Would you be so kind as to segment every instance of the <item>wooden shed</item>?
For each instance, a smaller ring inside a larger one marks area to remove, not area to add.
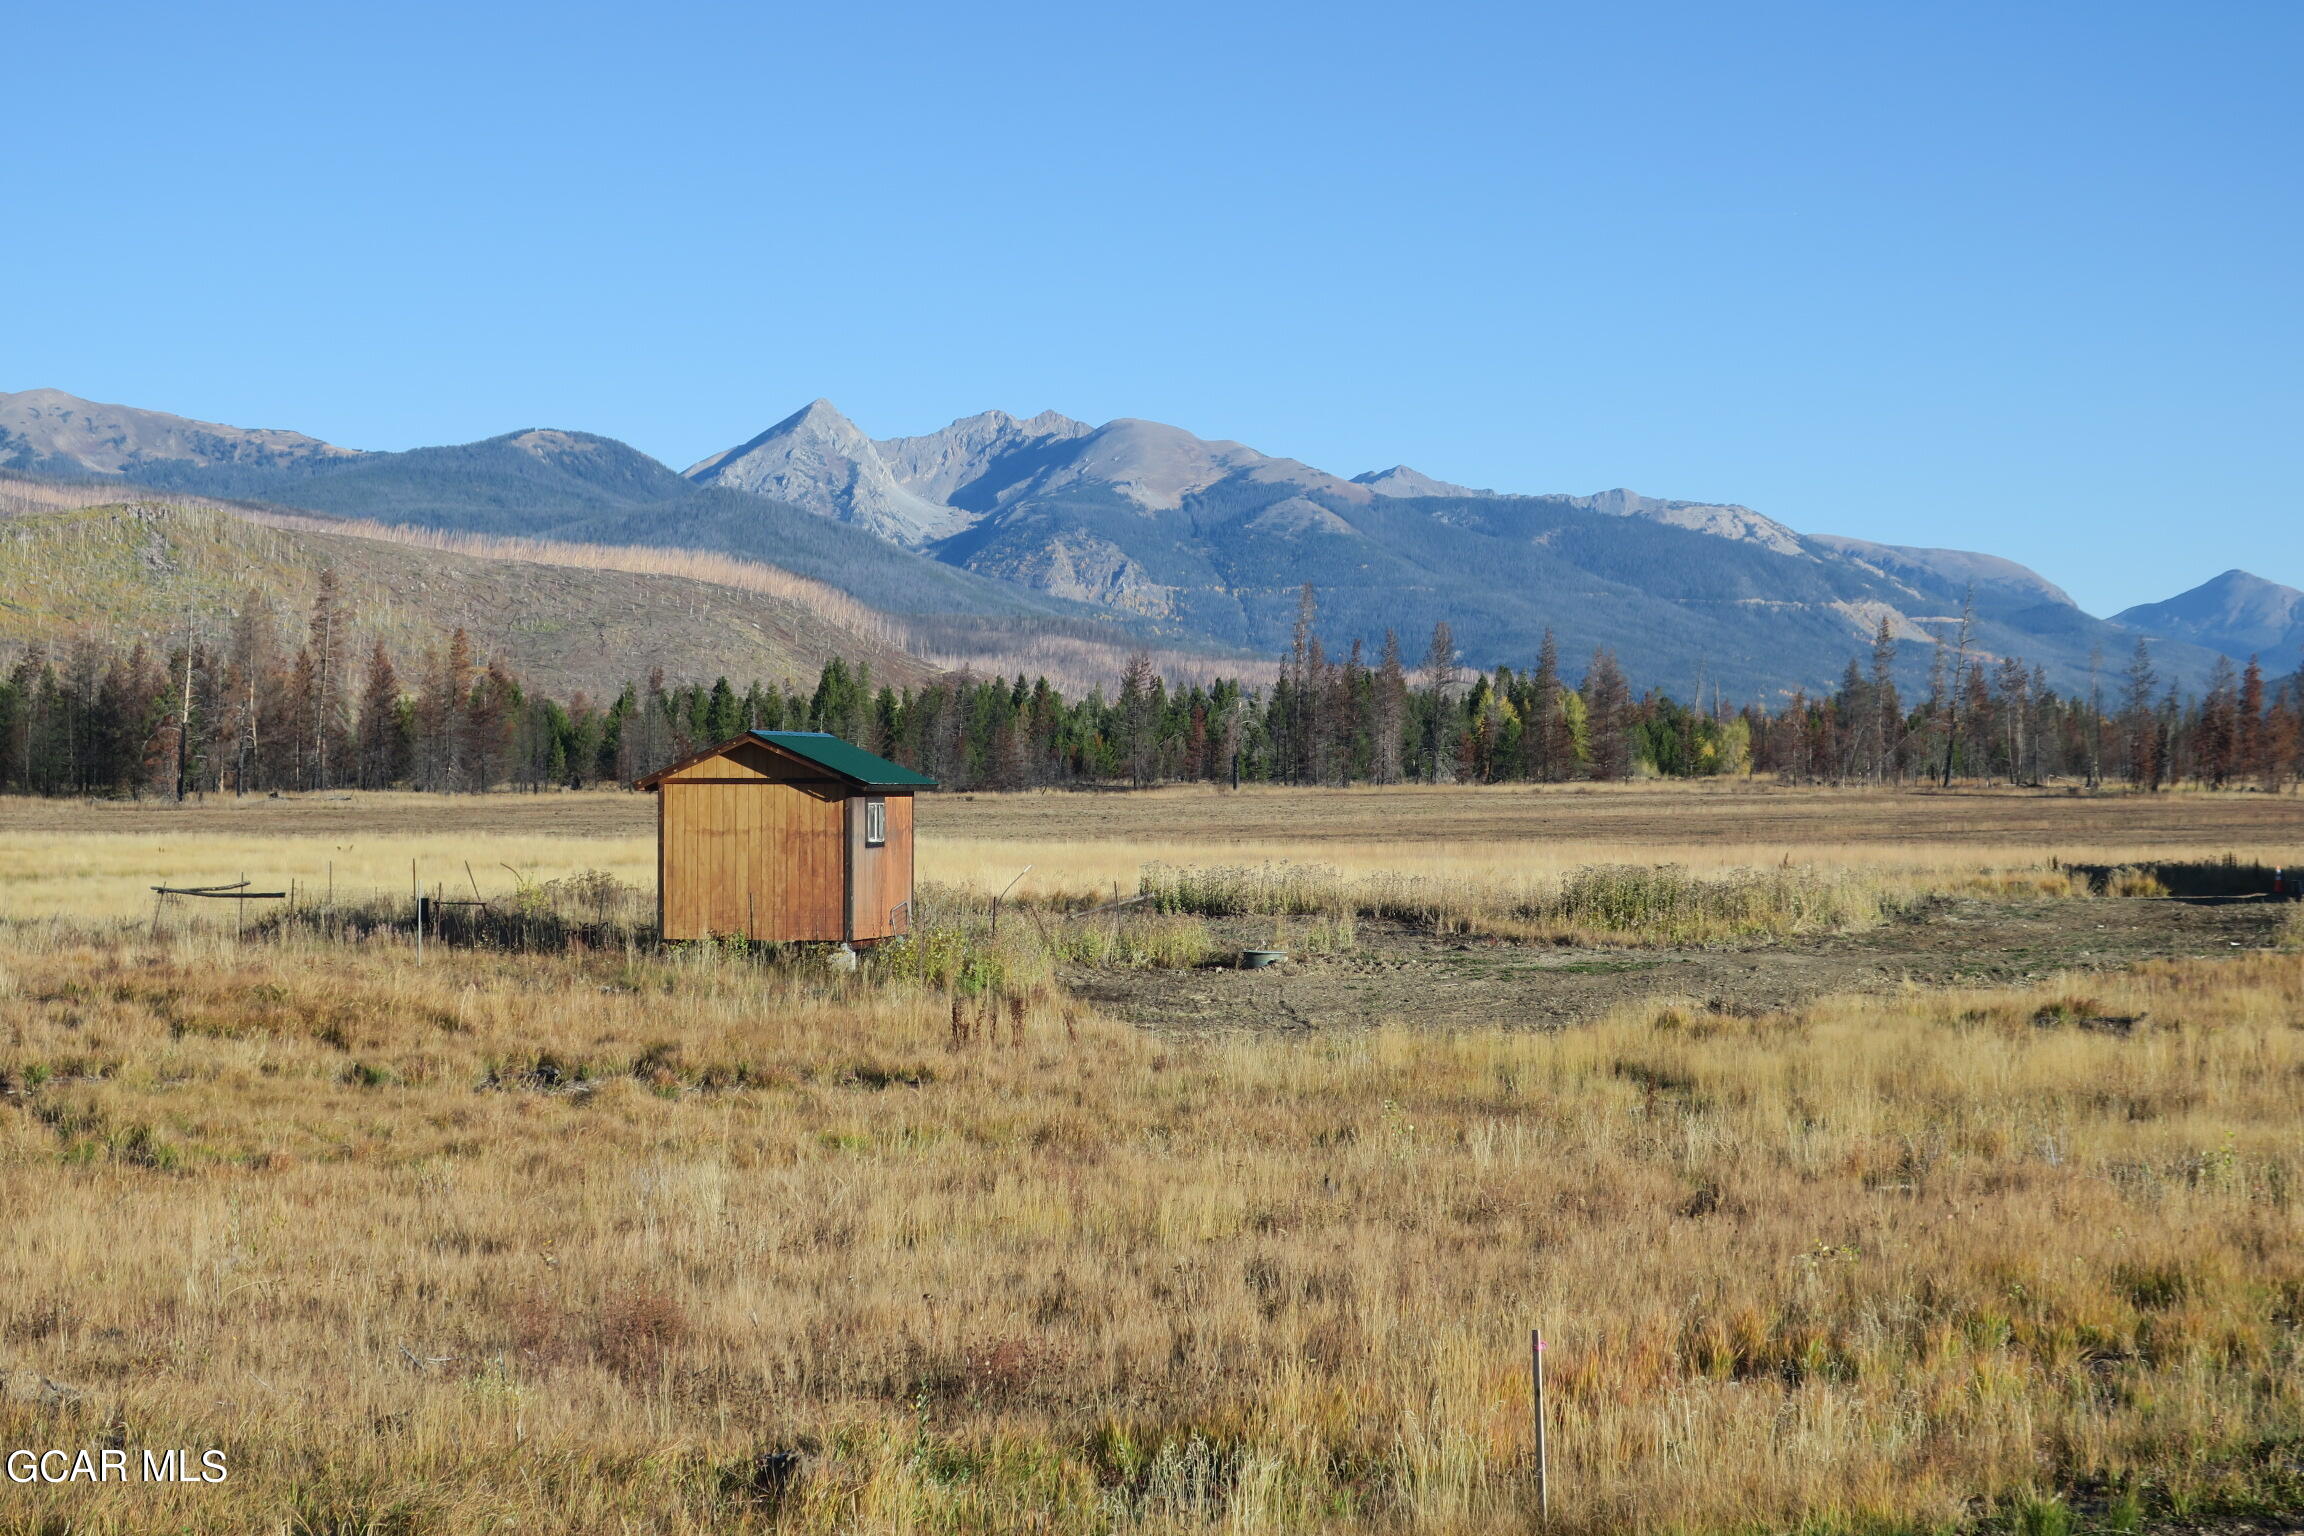
[[[867,943],[910,932],[914,868],[913,795],[936,781],[824,732],[752,731],[682,760],[635,783],[659,796],[659,921],[666,941],[739,936],[757,940]]]

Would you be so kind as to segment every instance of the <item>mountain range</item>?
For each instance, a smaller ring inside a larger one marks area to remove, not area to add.
[[[0,466],[459,532],[718,551],[785,567],[915,623],[1112,634],[1220,653],[1270,655],[1287,643],[1302,584],[1315,585],[1329,642],[1397,631],[1413,660],[1435,620],[1448,620],[1468,664],[1530,664],[1544,629],[1555,630],[1572,672],[1596,646],[1614,648],[1635,682],[1748,697],[1830,687],[1884,619],[1898,641],[1903,679],[1920,682],[1937,637],[1951,638],[1972,601],[1972,647],[2041,664],[2060,687],[2122,664],[2138,633],[2155,635],[2161,675],[2195,684],[2243,639],[2280,672],[2293,666],[2299,594],[2237,571],[2177,599],[2097,620],[2043,575],[1996,556],[1799,533],[1747,507],[1607,491],[1592,495],[1516,495],[1450,483],[1402,465],[1347,477],[1156,422],[983,412],[922,436],[873,439],[822,399],[680,474],[612,438],[540,428],[452,447],[366,454],[287,431],[230,428],[39,390],[0,397]]]
[[[870,606],[892,613],[1073,617],[1084,612],[891,546],[866,531],[777,501],[695,485],[646,455],[604,436],[547,429],[511,433],[472,444],[365,453],[286,432],[234,428],[37,390],[0,396],[0,468],[37,475],[113,480],[148,488],[447,531],[611,545],[702,549],[765,562],[841,587]]]

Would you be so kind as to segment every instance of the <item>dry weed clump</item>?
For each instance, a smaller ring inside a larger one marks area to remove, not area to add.
[[[1846,931],[1874,925],[1913,899],[1908,893],[1843,872],[1804,868],[1732,869],[1697,875],[1680,866],[1599,865],[1576,868],[1557,876],[1486,882],[1378,871],[1346,875],[1329,866],[1294,863],[1200,866],[1153,863],[1140,874],[1140,892],[1163,912],[1219,916],[1239,915],[1380,917],[1445,932],[1477,932],[1524,939],[1644,944],[1696,944]]]
[[[887,980],[914,983],[966,995],[1047,992],[1060,965],[1140,969],[1186,969],[1205,964],[1216,951],[1205,921],[1141,908],[1101,912],[1091,909],[1068,911],[1048,902],[1002,902],[976,890],[923,883],[915,897],[916,928],[912,934],[880,947],[870,959],[872,974]]]
[[[1045,927],[1053,956],[1060,961],[1089,967],[1187,969],[1209,963],[1217,948],[1205,921],[1196,917],[1155,912],[1116,914],[1109,920],[1058,921]]]
[[[1755,1017],[1652,1004],[1585,1031],[1154,1041],[1025,990],[976,995],[736,962],[714,950],[632,959],[328,945],[37,927],[0,928],[0,1362],[59,1390],[0,1399],[0,1442],[223,1447],[234,1470],[224,1486],[9,1487],[8,1522],[82,1532],[309,1530],[817,1531],[1490,1531],[1530,1526],[1525,1328],[1553,1335],[1555,1525],[1562,1532],[1937,1529],[2110,1499],[2168,1514],[2296,1499],[2304,1394],[2303,957],[2266,952],[2008,992],[1904,992]]]
[[[2152,870],[2128,866],[2123,866],[2113,871],[2107,884],[2107,895],[2123,898],[2163,898],[2169,894],[2168,888]]]

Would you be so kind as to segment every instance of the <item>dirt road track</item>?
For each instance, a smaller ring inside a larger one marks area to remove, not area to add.
[[[1446,939],[1363,921],[1355,954],[1300,959],[1266,971],[1079,971],[1064,978],[1077,993],[1113,1015],[1161,1031],[1310,1030],[1375,1026],[1556,1028],[1595,1020],[1616,1008],[1647,999],[1740,1014],[1792,1009],[1820,995],[1885,990],[1905,985],[2004,985],[2176,956],[2219,956],[2272,944],[2282,913],[2267,901],[2195,903],[2159,899],[2070,899],[2021,903],[1949,901],[1866,933],[1735,949],[1582,949]],[[1228,945],[1263,942],[1255,924],[1219,923]]]
[[[1313,856],[1320,842],[1602,842],[1646,849],[1675,846],[1811,846],[1828,843],[2163,847],[2213,851],[2293,844],[2304,853],[2304,796],[2245,793],[2083,796],[2056,790],[1845,790],[1699,782],[1629,786],[1262,788],[1233,792],[1198,785],[1136,793],[1108,791],[926,795],[920,802],[920,831],[926,838],[1298,842]],[[656,821],[652,796],[615,790],[455,796],[339,793],[239,799],[219,795],[181,807],[169,801],[82,801],[0,798],[0,832],[203,832],[244,835],[461,831],[608,837],[647,836]]]

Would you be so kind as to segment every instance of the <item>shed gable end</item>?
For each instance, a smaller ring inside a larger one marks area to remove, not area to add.
[[[657,784],[742,781],[812,784],[843,787],[833,776],[820,767],[754,739],[742,739],[673,767],[654,779]]]

